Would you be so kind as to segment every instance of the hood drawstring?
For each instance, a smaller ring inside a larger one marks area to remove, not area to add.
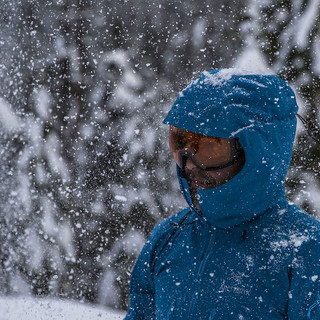
[[[189,216],[192,212],[192,210],[189,210],[182,218],[179,222],[180,223],[170,222],[169,224],[174,227],[168,238],[165,242],[162,248],[158,254],[159,257],[165,249],[170,243],[172,239],[176,233],[182,226],[191,225],[195,223],[195,221],[193,221],[189,223],[184,223],[184,222]]]
[[[194,221],[193,221],[189,223],[184,223],[184,221],[188,218],[192,211],[191,210],[178,222],[180,223],[170,222],[170,226],[176,227],[178,229],[182,226],[184,226],[194,224]]]
[[[185,220],[189,217],[192,212],[192,210],[189,210],[182,218],[179,222],[179,223],[172,222],[168,223],[175,228],[171,231],[171,232],[168,238],[165,242],[162,248],[158,254],[159,257],[165,249],[170,244],[172,239],[176,233],[182,226],[191,225],[195,223],[195,221],[193,221],[189,223],[184,223]]]
[[[206,222],[207,222],[207,219],[198,212],[194,207],[192,203],[190,205],[189,201],[186,202],[188,202],[190,209],[182,218],[178,223],[172,222],[169,223],[174,229],[171,233],[161,251],[162,252],[163,250],[168,244],[174,236],[179,229],[183,226],[191,225],[195,223],[195,221],[184,223],[191,214],[193,212],[197,214],[197,216],[198,216]],[[181,189],[184,195],[184,198],[187,200],[188,198],[186,194],[185,188],[182,187]],[[178,170],[180,171],[180,175],[181,174],[181,170],[178,166]],[[181,180],[181,176],[179,177]]]
[[[208,221],[202,214],[202,213],[197,210],[196,209],[191,201],[191,204],[189,200],[189,199],[186,193],[186,189],[185,189],[181,180],[183,177],[187,182],[190,190],[190,186],[186,176],[185,176],[183,171],[177,164],[178,175],[179,181],[181,188],[180,188],[183,194],[183,196],[187,202],[189,206],[193,212],[207,223]],[[189,215],[191,213],[190,211]]]

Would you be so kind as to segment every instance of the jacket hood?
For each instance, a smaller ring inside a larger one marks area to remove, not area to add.
[[[284,188],[284,180],[290,164],[296,125],[296,115],[298,108],[294,92],[282,79],[275,75],[250,74],[234,69],[217,69],[201,74],[200,78],[194,81],[180,93],[163,123],[205,135],[230,139],[238,137],[245,152],[245,163],[243,169],[234,177],[222,186],[210,189],[197,188],[199,203],[202,215],[211,224],[218,227],[224,228],[240,224],[262,214],[270,207],[277,205],[281,207],[287,205]],[[177,170],[181,189],[188,204],[194,210],[187,181],[181,175],[179,168]]]

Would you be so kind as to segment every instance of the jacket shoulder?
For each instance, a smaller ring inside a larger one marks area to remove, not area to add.
[[[317,256],[320,249],[320,221],[313,217],[297,206],[293,204],[289,204],[287,208],[279,211],[273,226],[275,236],[272,240],[276,247],[280,247],[286,251],[293,253],[295,257],[306,255],[307,250],[309,252],[309,256]]]
[[[173,215],[163,220],[156,225],[152,231],[147,241],[151,241],[154,242],[158,240],[167,234],[170,234],[175,227],[185,218],[188,220],[190,211],[192,209],[188,208],[184,208],[184,209]]]
[[[305,211],[297,206],[293,204],[289,204],[289,206],[285,216],[289,224],[291,230],[294,231],[299,232],[303,234],[309,235],[310,239],[320,240],[320,221],[314,217],[309,214]]]
[[[161,253],[168,243],[170,239],[177,229],[177,227],[181,221],[185,221],[189,220],[190,216],[190,210],[191,209],[187,208],[182,210],[176,214],[169,217],[160,222],[155,226],[144,245],[140,253],[139,258],[137,262],[142,261],[147,261],[147,264],[151,266],[156,259],[157,256]]]
[[[320,276],[319,272],[320,250],[320,221],[305,212],[305,211],[294,205],[289,205],[287,216],[287,220],[291,224],[288,226],[290,239],[293,245],[294,258],[290,267],[290,297],[288,307],[288,313],[289,319],[319,319],[319,300]]]

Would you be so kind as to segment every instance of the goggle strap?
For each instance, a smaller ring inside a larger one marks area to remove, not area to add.
[[[182,171],[185,177],[184,169],[188,158],[191,160],[196,167],[202,170],[209,171],[213,171],[222,169],[232,165],[238,161],[240,159],[241,155],[242,148],[237,138],[231,140],[230,150],[231,156],[231,157],[230,161],[218,166],[206,167],[200,165],[189,152],[185,151],[180,151],[179,154],[179,166]]]

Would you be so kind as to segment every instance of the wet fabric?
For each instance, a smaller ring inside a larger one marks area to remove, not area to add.
[[[201,213],[193,207],[188,184],[177,166],[177,172],[181,190],[189,206],[184,210],[157,225],[147,241],[133,269],[130,286],[130,306],[126,319],[286,319],[294,320],[305,319],[320,319],[319,287],[320,273],[320,223],[286,200],[284,188],[284,181],[291,159],[293,142],[295,133],[297,105],[293,91],[278,76],[245,74],[236,70],[225,69],[205,72],[179,95],[164,122],[192,132],[229,139],[238,138],[244,150],[246,161],[242,171],[221,187],[197,190]]]

